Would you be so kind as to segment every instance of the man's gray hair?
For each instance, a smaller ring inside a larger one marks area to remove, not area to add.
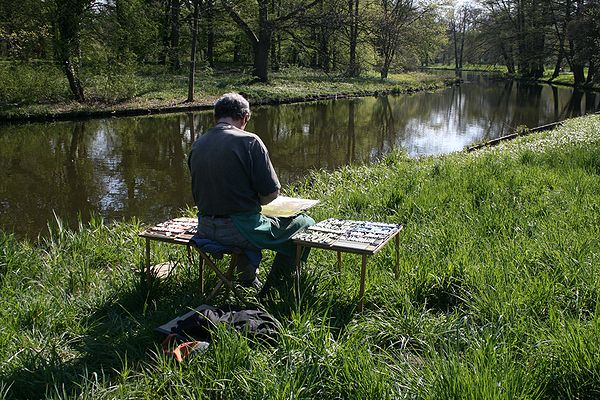
[[[246,116],[250,116],[250,106],[248,101],[244,97],[237,93],[228,93],[221,96],[214,104],[214,116],[216,120],[226,117],[230,117],[234,119],[241,119]]]

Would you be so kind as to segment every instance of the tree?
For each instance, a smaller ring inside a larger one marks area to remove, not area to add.
[[[459,9],[453,12],[450,23],[450,27],[454,47],[455,71],[461,71],[463,67],[463,62],[465,39],[467,32],[467,28],[470,22],[471,18],[470,8],[467,5],[463,4]]]
[[[80,36],[84,14],[93,4],[94,0],[54,0],[55,10],[55,50],[57,60],[63,67],[69,83],[70,88],[77,101],[81,102],[85,101],[84,90],[79,75],[81,55],[80,40]]]
[[[0,1],[0,56],[16,59],[45,58],[50,54],[52,37],[50,22],[48,18],[49,9],[49,5],[45,3],[40,4],[39,0],[22,0],[18,1]]]
[[[598,18],[600,15],[600,5],[597,0],[575,0],[571,2],[573,9],[573,17],[567,27],[567,36],[569,44],[569,50],[566,55],[573,73],[574,83],[577,87],[593,80],[599,56],[600,33],[597,28],[599,27]],[[585,67],[587,63],[588,69],[588,78],[585,77]]]
[[[170,13],[171,29],[170,40],[169,55],[169,59],[170,65],[172,70],[177,71],[181,68],[181,62],[179,53],[180,35],[180,18],[181,0],[171,0],[171,8]]]
[[[194,100],[195,70],[197,50],[198,24],[200,5],[200,0],[193,0],[193,27],[191,48],[190,63],[190,69],[188,83],[188,93],[187,102],[193,102]]]
[[[547,9],[541,0],[482,0],[481,2],[488,12],[488,16],[496,29],[492,34],[502,35],[512,31],[513,35],[509,37],[510,45],[514,44],[516,49],[518,70],[523,77],[538,78],[542,77],[544,73],[544,63],[546,55],[545,43],[547,27]],[[503,52],[509,58],[505,40],[496,42],[504,47]]]
[[[565,43],[567,34],[567,26],[569,25],[570,19],[571,0],[568,0],[561,3],[561,1],[549,1],[549,10],[552,23],[557,39],[557,44],[558,46],[555,65],[551,80],[556,78],[559,76],[562,66],[563,61],[566,55]]]
[[[347,19],[345,14],[338,11],[344,7],[347,0],[324,0],[317,6],[297,17],[294,25],[284,30],[277,31],[278,47],[282,47],[282,43],[288,36],[293,44],[292,48],[288,47],[287,52],[290,56],[290,62],[301,65],[307,65],[306,58],[311,60],[307,63],[314,68],[319,68],[326,72],[332,71],[340,61],[340,50],[347,46],[344,42],[344,30]],[[278,53],[280,53],[282,49],[278,49]],[[283,55],[278,54],[278,58]],[[302,57],[303,53],[307,57]],[[284,51],[283,56],[287,54]]]
[[[205,13],[204,11],[206,22],[206,58],[210,67],[214,66],[214,51],[215,41],[214,28],[215,4],[215,0],[205,0]]]
[[[497,62],[505,65],[508,73],[513,75],[516,73],[514,35],[511,27],[510,14],[505,12],[501,12],[495,9],[494,5],[490,3],[486,3],[487,7],[482,13],[476,21],[479,31],[481,40],[488,48],[492,62]]]
[[[155,0],[111,0],[105,8],[109,15],[106,22],[98,21],[98,17],[94,18],[96,25],[100,24],[105,31],[102,40],[102,45],[110,47],[110,51],[115,54],[117,59],[127,61],[150,61],[155,59],[156,52],[159,48],[160,38],[159,33],[160,29],[161,9],[160,1]],[[99,27],[94,26],[94,30],[98,31]]]
[[[352,77],[358,75],[359,71],[357,60],[356,51],[358,42],[359,22],[359,0],[348,0],[349,32],[349,60],[347,74]]]
[[[262,82],[268,82],[268,64],[269,54],[273,33],[284,28],[293,18],[309,9],[324,0],[311,0],[307,2],[302,2],[290,11],[286,13],[282,13],[279,17],[271,17],[269,10],[269,0],[257,0],[258,9],[257,14],[256,29],[253,28],[233,5],[230,0],[222,0],[223,5],[231,17],[247,36],[253,48],[254,64],[254,69],[253,74]]]
[[[433,15],[435,8],[435,4],[416,0],[379,0],[380,9],[375,10],[371,17],[371,41],[380,59],[379,67],[381,79],[386,79],[392,64],[396,59],[399,53],[403,50],[409,49],[413,50],[415,44],[426,40],[426,36],[421,35],[411,28],[415,27],[428,16]],[[419,31],[427,28],[424,26],[419,26]],[[428,24],[433,23],[433,20],[428,19]]]

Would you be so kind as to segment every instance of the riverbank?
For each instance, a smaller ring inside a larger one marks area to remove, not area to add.
[[[313,172],[306,180],[286,189],[287,194],[321,199],[322,203],[310,213],[317,220],[334,217],[403,223],[399,279],[393,276],[393,245],[370,260],[367,273],[366,311],[355,314],[359,259],[345,256],[341,274],[336,271],[334,253],[313,251],[304,271],[302,304],[297,308],[276,296],[262,305],[282,322],[279,343],[273,347],[248,341],[236,333],[218,330],[208,351],[180,365],[159,355],[154,328],[204,301],[198,293],[196,270],[182,267],[175,275],[154,285],[147,294],[139,290],[138,270],[143,263],[144,245],[137,237],[141,222],[106,224],[96,219],[76,233],[56,225],[49,237],[34,245],[0,233],[0,398],[203,398],[207,397],[260,399],[271,398],[596,398],[600,392],[600,296],[600,202],[600,115],[569,120],[556,130],[537,133],[474,152],[413,159],[396,152],[372,166],[346,167],[332,173]],[[184,263],[186,253],[158,245],[154,248],[153,263],[169,259]],[[273,255],[266,251],[264,265],[269,265]]]
[[[187,77],[182,75],[137,76],[128,96],[114,94],[93,94],[103,92],[100,88],[91,88],[90,100],[84,104],[66,100],[66,94],[48,96],[52,101],[41,102],[42,93],[28,99],[22,94],[15,94],[0,105],[0,122],[18,122],[64,120],[107,117],[140,115],[210,109],[215,100],[223,93],[233,91],[241,92],[255,105],[278,104],[385,94],[394,94],[433,90],[447,86],[454,80],[419,72],[394,74],[382,82],[374,73],[358,78],[349,78],[345,76],[295,68],[272,73],[271,82],[267,84],[254,82],[247,74],[239,72],[199,74],[197,78],[195,101],[191,103],[184,101],[187,97]]]
[[[544,76],[539,79],[523,78],[518,75],[510,74],[505,66],[498,65],[468,64],[461,70],[464,72],[478,72],[495,73],[508,79],[515,79],[527,81],[532,81],[554,85],[574,87],[574,79],[572,73],[568,72],[561,72],[558,77],[552,79],[553,70],[549,69],[545,70]],[[437,65],[423,68],[425,71],[429,69],[434,70],[454,71],[456,66],[450,65]],[[582,89],[600,91],[600,83],[593,83],[582,86]]]

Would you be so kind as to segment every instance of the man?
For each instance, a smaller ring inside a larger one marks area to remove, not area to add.
[[[296,259],[296,248],[289,239],[294,233],[315,223],[310,217],[303,215],[292,218],[269,218],[260,214],[261,207],[277,198],[281,187],[265,146],[258,136],[244,130],[251,116],[249,102],[237,93],[228,93],[219,98],[214,106],[215,126],[204,133],[193,145],[188,161],[192,179],[192,192],[198,211],[198,235],[215,241],[227,246],[233,246],[246,250],[270,249],[277,251],[270,273],[259,295],[264,295],[272,285],[280,286],[288,281]],[[237,265],[238,279],[241,285],[259,287],[261,283],[256,276],[258,266],[242,254]]]

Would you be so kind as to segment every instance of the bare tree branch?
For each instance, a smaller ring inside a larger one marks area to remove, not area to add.
[[[300,13],[304,12],[316,5],[322,2],[324,0],[314,0],[309,3],[298,7],[287,14],[279,17],[272,20],[273,24],[280,24],[286,22],[294,17]]]
[[[221,2],[223,6],[226,10],[230,16],[244,31],[251,41],[253,46],[255,46],[258,44],[259,40],[256,34],[249,25],[239,14],[233,7],[228,0],[222,0]]]

